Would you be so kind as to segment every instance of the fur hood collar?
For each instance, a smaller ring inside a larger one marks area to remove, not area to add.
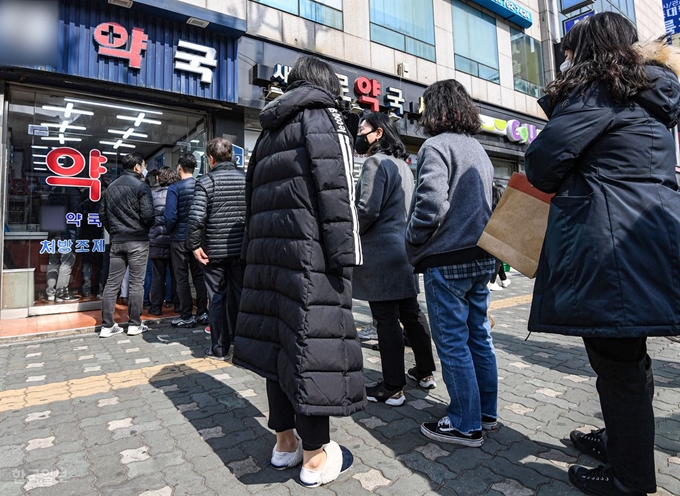
[[[637,51],[644,57],[646,64],[659,66],[668,68],[680,79],[680,48],[666,44],[665,41],[656,40],[647,42],[639,42],[634,45]]]

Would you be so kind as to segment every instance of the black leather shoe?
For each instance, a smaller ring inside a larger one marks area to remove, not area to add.
[[[593,430],[589,433],[585,433],[575,430],[570,433],[570,439],[575,448],[583,453],[594,457],[604,463],[608,463],[608,457],[606,447],[604,442],[605,428]]]
[[[580,490],[584,493],[595,496],[647,496],[644,492],[625,490],[619,488],[615,481],[609,466],[600,466],[594,469],[589,469],[579,465],[574,465],[569,468],[568,474],[570,481]]]

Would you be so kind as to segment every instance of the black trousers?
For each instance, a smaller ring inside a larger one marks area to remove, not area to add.
[[[328,416],[313,416],[297,415],[288,398],[281,388],[279,382],[267,378],[266,383],[269,408],[269,416],[268,427],[278,433],[295,428],[302,441],[304,451],[314,451],[320,449],[323,445],[330,442],[330,428]]]
[[[403,332],[400,326],[401,323],[414,353],[417,371],[422,374],[428,374],[436,370],[433,357],[430,330],[426,319],[415,296],[408,299],[374,302],[369,302],[373,318],[377,321],[377,330],[384,382],[386,387],[393,389],[401,389],[405,384],[404,349],[404,341]]]
[[[210,303],[209,310],[209,318],[211,330],[211,340],[213,353],[217,356],[226,356],[233,340],[243,285],[243,264],[240,257],[236,256],[212,261],[204,266],[204,277]]]
[[[162,308],[163,303],[166,292],[167,272],[169,266],[172,272],[173,266],[169,258],[151,258],[152,270],[152,275],[151,288],[149,297],[151,304],[151,308],[157,310]],[[171,294],[176,295],[176,277],[171,277],[172,285],[171,290]]]
[[[640,338],[583,338],[591,365],[597,375],[596,385],[599,395],[606,431],[606,445],[610,466],[615,477],[629,489],[649,493],[656,492],[654,453],[655,422],[652,404],[654,386],[651,360],[647,353],[645,336]]]
[[[193,311],[193,301],[189,281],[189,272],[191,275],[196,293],[197,316],[207,312],[207,292],[204,277],[204,271],[203,267],[196,259],[192,252],[187,249],[185,241],[177,242],[173,241],[171,244],[171,257],[177,294],[180,304],[180,318],[185,319],[190,319]]]
[[[507,279],[507,275],[506,275],[503,263],[501,260],[496,259],[495,270],[495,271],[490,281],[492,284],[496,282],[496,278],[499,277],[501,281],[505,281]]]

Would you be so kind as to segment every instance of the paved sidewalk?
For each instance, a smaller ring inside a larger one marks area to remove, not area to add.
[[[264,380],[231,364],[202,358],[208,339],[202,329],[180,330],[158,324],[147,334],[135,337],[119,336],[104,340],[92,335],[0,345],[0,495],[100,495],[131,496],[287,494],[390,495],[578,495],[567,480],[566,468],[575,461],[593,467],[597,461],[575,451],[567,440],[570,429],[602,427],[593,374],[579,339],[533,334],[525,341],[532,282],[513,272],[509,289],[493,293],[494,334],[501,380],[499,397],[500,431],[487,435],[483,448],[461,448],[431,442],[419,433],[419,423],[444,416],[447,394],[439,373],[438,387],[428,393],[409,385],[406,390],[407,404],[398,408],[375,404],[349,418],[331,419],[332,438],[351,449],[356,457],[354,467],[329,486],[313,490],[302,488],[297,481],[298,470],[276,471],[267,466],[275,438],[266,426],[267,408]],[[680,495],[680,344],[661,338],[648,340],[656,377],[656,456],[659,495]],[[367,383],[380,378],[380,358],[367,342],[364,349]],[[355,317],[360,327],[371,320],[367,305],[356,302]],[[407,366],[413,361],[407,348]]]

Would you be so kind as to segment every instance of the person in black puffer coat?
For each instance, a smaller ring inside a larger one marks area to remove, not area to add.
[[[546,88],[546,96],[539,101],[549,117],[549,123],[528,148],[525,159],[526,175],[531,184],[543,192],[553,193],[528,324],[529,330],[582,337],[594,373],[605,427],[586,434],[576,430],[569,435],[576,449],[600,459],[604,464],[594,470],[575,464],[569,468],[569,479],[585,494],[642,496],[656,491],[654,389],[652,362],[647,352],[647,336],[680,335],[680,288],[675,277],[680,275],[680,195],[675,172],[677,144],[670,129],[677,125],[680,114],[680,49],[665,44],[665,40],[640,44],[634,24],[619,14],[604,11],[578,23],[562,40],[567,60],[559,77]]]
[[[194,199],[189,216],[187,246],[193,251],[198,262],[204,265],[204,278],[209,300],[209,308],[208,312],[211,331],[211,347],[205,351],[207,356],[226,360],[232,342],[240,302],[243,280],[243,267],[241,253],[245,227],[245,173],[232,163],[232,144],[223,138],[215,138],[206,144],[206,153],[211,169],[209,173],[196,179]]]
[[[160,169],[158,177],[159,187],[152,190],[152,194],[154,206],[154,224],[149,233],[150,248],[149,255],[152,265],[152,278],[150,298],[151,306],[148,311],[149,315],[162,316],[162,306],[166,290],[165,286],[167,268],[171,267],[170,238],[166,228],[165,217],[166,200],[169,186],[179,180],[179,176],[169,167],[165,166]],[[173,286],[172,295],[176,293]],[[172,277],[173,283],[176,278]]]
[[[352,312],[351,267],[363,263],[352,176],[352,136],[334,102],[342,90],[333,69],[322,60],[307,56],[299,58],[290,74],[286,93],[265,107],[259,116],[263,129],[250,160],[247,177],[247,219],[246,270],[234,352],[234,363],[249,369],[266,378],[270,415],[268,426],[278,433],[271,464],[280,470],[304,462],[300,477],[303,485],[314,486],[334,480],[352,457],[329,438],[329,416],[348,416],[364,408],[366,400],[362,367],[363,361]],[[295,427],[302,441],[293,436]]]

